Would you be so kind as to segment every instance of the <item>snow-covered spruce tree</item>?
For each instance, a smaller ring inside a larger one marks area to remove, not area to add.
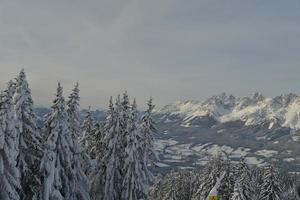
[[[142,137],[138,131],[138,114],[136,102],[134,99],[132,106],[128,121],[127,128],[127,134],[126,138],[127,140],[127,144],[125,150],[126,153],[124,165],[124,169],[125,173],[122,188],[122,199],[131,200],[147,199],[147,192],[148,187],[145,187],[147,183],[144,171],[142,167],[143,160],[140,159],[140,155],[143,154],[144,149],[140,146]]]
[[[190,172],[186,171],[180,171],[179,173],[178,171],[178,176],[176,176],[177,178],[174,183],[175,185],[175,190],[177,195],[177,199],[182,200],[190,200],[191,198],[190,188],[191,186],[191,176]]]
[[[263,176],[263,182],[261,186],[260,197],[259,199],[262,200],[279,200],[283,199],[281,197],[282,191],[280,179],[279,179],[277,170],[272,166],[268,166],[264,171]]]
[[[149,190],[149,199],[151,200],[162,199],[163,196],[163,192],[162,187],[164,186],[164,182],[165,178],[160,174],[156,177],[156,181],[155,184],[153,184]]]
[[[116,100],[115,106],[113,106],[112,98],[110,98],[109,107],[103,130],[104,134],[103,142],[105,146],[105,152],[102,157],[98,157],[98,164],[95,170],[92,174],[91,197],[94,200],[112,200],[121,199],[121,190],[123,178],[122,177],[123,166],[121,164],[121,160],[124,153],[124,149],[122,149],[121,132],[121,119],[122,107],[120,97],[119,95]]]
[[[159,178],[157,182],[151,187],[149,199],[152,200],[160,199],[161,200],[171,200],[175,199],[180,200],[189,200],[191,199],[190,190],[191,182],[190,172],[186,171],[180,171],[176,172],[171,172],[164,177],[163,178]]]
[[[175,184],[175,179],[173,175],[171,178],[171,187],[169,191],[170,192],[166,194],[168,195],[164,196],[164,199],[166,200],[178,200],[176,193],[177,192],[175,186],[176,182]]]
[[[226,170],[226,163],[223,158],[219,154],[218,156],[211,158],[209,162],[204,166],[203,170],[199,171],[202,173],[199,175],[199,179],[198,181],[199,183],[198,188],[192,197],[193,200],[204,199],[206,199],[212,189],[215,185],[217,180]]]
[[[285,200],[294,200],[299,199],[299,184],[297,176],[297,174],[295,174],[281,173],[280,176],[279,176],[283,185],[282,190],[283,192],[281,198]]]
[[[221,182],[221,184],[218,192],[221,194],[223,199],[228,200],[230,199],[234,190],[234,168],[228,155],[226,153],[226,160],[224,160],[224,176]]]
[[[104,153],[105,153],[105,145],[103,141],[104,136],[103,132],[103,127],[98,123],[96,123],[94,128],[92,136],[93,140],[91,144],[91,151],[90,149],[91,158],[94,159],[102,158]]]
[[[16,87],[14,97],[13,99],[15,107],[16,115],[17,129],[19,136],[19,155],[17,161],[17,165],[20,171],[21,179],[22,192],[21,193],[21,198],[25,200],[29,200],[36,199],[40,185],[39,169],[39,165],[42,154],[41,144],[41,140],[40,131],[37,125],[37,118],[33,110],[33,101],[24,70],[22,70],[19,75],[16,79]]]
[[[284,190],[281,196],[281,199],[288,200],[295,200],[299,199],[299,197],[296,190],[295,189],[295,188],[285,191]]]
[[[129,123],[130,119],[131,106],[129,100],[129,98],[127,92],[124,92],[122,98],[119,110],[119,114],[120,126],[120,145],[121,151],[120,160],[122,171],[121,169],[121,173],[122,177],[125,173],[125,167],[124,169],[125,162],[125,158],[127,155],[125,151],[125,149],[127,145],[127,135],[128,135],[130,130],[128,128]]]
[[[71,186],[71,195],[70,199],[77,200],[90,200],[89,193],[89,182],[87,177],[82,167],[83,160],[89,157],[85,153],[81,148],[78,142],[78,138],[80,134],[79,108],[79,103],[80,99],[79,94],[78,84],[77,82],[69,97],[67,104],[67,109],[70,134],[71,134],[71,139],[69,143],[72,153],[72,171],[74,179],[72,179],[73,182]]]
[[[251,176],[254,184],[255,198],[258,199],[259,199],[261,188],[262,183],[263,185],[263,179],[264,179],[263,175],[264,173],[264,169],[259,167],[253,167],[252,170]]]
[[[70,145],[70,141],[72,141],[71,134],[69,130],[67,113],[65,109],[65,101],[63,95],[63,89],[59,82],[56,96],[52,106],[52,111],[48,115],[45,124],[45,128],[47,137],[47,141],[44,145],[44,151],[40,167],[40,170],[42,178],[41,200],[72,200],[72,185],[75,179],[74,174],[72,170],[72,164],[73,154]]]
[[[141,144],[140,144],[143,150],[142,154],[140,156],[142,157],[140,158],[143,162],[142,163],[142,167],[146,177],[147,185],[148,185],[153,182],[154,178],[153,175],[149,169],[149,165],[153,164],[158,158],[157,154],[154,148],[154,134],[156,130],[155,124],[152,118],[152,114],[154,107],[152,98],[151,97],[147,103],[148,108],[147,109],[142,116],[141,123],[139,129],[139,130],[141,137]]]
[[[9,81],[8,87],[5,91],[1,93],[0,100],[0,200],[20,200],[19,192],[21,188],[20,183],[20,175],[19,171],[17,167],[17,158],[19,151],[18,147],[19,143],[18,133],[15,127],[16,127],[15,113],[13,103],[12,97],[14,92],[14,83]]]
[[[7,90],[6,91],[9,96],[12,100],[13,103],[13,97],[15,93],[16,89],[16,83],[14,81],[10,80],[7,85]]]
[[[80,100],[79,91],[79,85],[80,84],[76,83],[70,95],[69,96],[67,103],[67,112],[68,116],[69,128],[71,133],[72,139],[72,147],[73,145],[75,149],[79,151],[77,148],[79,147],[74,144],[77,143],[75,144],[79,143],[77,141],[80,135],[80,128],[79,109],[79,104]],[[78,153],[80,152],[75,152]]]
[[[236,175],[234,187],[234,191],[232,195],[232,200],[243,200],[256,199],[255,194],[255,190],[254,183],[252,179],[252,174],[250,169],[248,165],[242,160],[237,166],[237,171],[235,175]]]
[[[91,156],[92,153],[91,150],[94,144],[94,133],[96,129],[96,121],[94,117],[92,115],[91,108],[90,106],[86,113],[86,116],[81,126],[81,135],[79,141],[81,146],[86,153],[87,155]]]

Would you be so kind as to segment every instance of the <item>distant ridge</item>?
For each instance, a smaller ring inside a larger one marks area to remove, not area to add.
[[[193,100],[189,101],[181,101],[167,105],[156,111],[156,115],[161,115],[165,117],[166,121],[170,120],[168,116],[176,116],[182,118],[182,126],[192,126],[191,122],[197,118],[210,117],[220,123],[242,120],[247,125],[251,125],[268,124],[270,129],[275,126],[279,126],[286,127],[297,130],[300,129],[300,96],[292,93],[278,96],[271,98],[267,98],[263,95],[259,93],[255,93],[249,96],[243,97],[237,97],[224,93],[214,96],[204,101],[197,101]]]

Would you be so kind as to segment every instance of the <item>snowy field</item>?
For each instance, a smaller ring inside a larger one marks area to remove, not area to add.
[[[258,158],[251,155],[251,149],[242,147],[234,148],[225,145],[221,146],[214,144],[210,143],[193,145],[191,144],[181,144],[174,140],[170,139],[168,140],[155,140],[155,146],[156,150],[160,153],[161,157],[161,161],[156,165],[159,167],[169,167],[175,163],[177,163],[178,167],[187,169],[191,168],[195,165],[205,165],[211,156],[215,156],[219,155],[226,156],[234,160],[237,160],[243,157],[245,158],[246,163],[260,166],[265,165],[264,160]],[[277,154],[277,151],[266,150],[256,151],[257,155],[263,156],[269,158]],[[287,160],[285,161],[289,162],[292,160]],[[189,164],[192,166],[185,166]]]

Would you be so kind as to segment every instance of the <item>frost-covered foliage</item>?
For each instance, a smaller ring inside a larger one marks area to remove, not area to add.
[[[21,190],[19,169],[17,167],[17,159],[19,152],[19,137],[16,128],[15,112],[13,104],[13,96],[15,88],[15,84],[10,81],[8,87],[5,91],[1,93],[0,100],[0,200],[19,200],[20,198],[19,191]]]
[[[269,199],[276,200],[280,200],[282,199],[281,196],[283,192],[282,189],[282,184],[280,178],[279,180],[279,175],[277,171],[274,167],[270,166],[269,166],[264,170],[263,177],[263,182],[261,186],[260,197],[261,200],[271,200]]]
[[[227,183],[225,180],[227,180],[227,176],[228,176],[232,175],[228,171],[229,167],[229,163],[221,157],[216,157],[218,158],[212,159],[210,160],[206,166],[202,169],[200,174],[197,177],[197,178],[196,182],[198,186],[195,188],[197,188],[194,194],[193,195],[192,199],[206,199],[206,198],[209,194],[215,185],[216,183],[218,178],[225,174],[223,178],[224,181],[222,183],[219,189],[222,187],[223,190],[227,192],[226,187],[228,191],[232,191],[232,187],[229,186],[229,189]]]
[[[150,200],[154,200],[158,199],[165,200],[187,200],[191,199],[192,194],[192,190],[191,188],[193,181],[192,173],[188,171],[179,171],[177,172],[172,172],[168,174],[163,178],[162,177],[158,178],[158,181],[151,187],[150,192]]]
[[[248,165],[243,161],[236,166],[237,171],[236,174],[236,179],[234,185],[234,191],[232,195],[232,200],[241,200],[256,199],[257,197],[255,193],[255,184],[253,179],[252,173]]]
[[[82,166],[83,161],[88,157],[84,151],[82,151],[78,141],[78,138],[80,134],[79,108],[79,100],[80,102],[78,83],[77,83],[71,93],[68,100],[67,104],[68,108],[67,109],[70,134],[71,134],[71,139],[69,143],[73,155],[71,161],[73,182],[71,186],[71,195],[70,199],[75,200],[90,200],[89,193],[89,181],[86,175]]]
[[[126,140],[127,144],[125,149],[126,157],[125,155],[124,171],[125,173],[122,188],[122,198],[125,199],[132,200],[147,199],[147,181],[145,173],[143,169],[143,162],[142,158],[143,154],[142,140],[141,134],[138,130],[138,113],[137,108],[136,101],[134,100],[129,117],[127,127],[127,133]]]
[[[91,158],[97,160],[95,159],[103,157],[103,153],[105,153],[105,145],[103,141],[104,134],[102,133],[104,132],[102,128],[99,123],[96,123],[94,129],[92,136],[93,140],[92,140],[90,152]]]
[[[96,170],[97,174],[92,182],[92,196],[94,200],[100,197],[100,199],[108,200],[121,199],[122,177],[123,170],[124,170],[122,165],[124,153],[122,136],[123,136],[121,124],[122,124],[122,106],[120,96],[118,96],[116,100],[115,107],[109,106],[111,110],[109,112],[104,126],[104,130],[106,130],[103,140],[103,142],[106,148],[105,152],[102,158],[98,158],[99,162],[98,166]],[[102,182],[103,185],[100,185],[96,182]]]
[[[33,101],[24,70],[22,70],[19,75],[16,79],[16,84],[14,96],[14,103],[16,115],[16,125],[19,137],[19,153],[17,161],[17,164],[20,171],[22,191],[21,194],[22,199],[31,200],[36,199],[40,183],[39,170],[39,164],[41,157],[42,150],[41,147],[41,140],[40,131],[37,125],[37,118],[33,110]]]
[[[112,101],[110,101],[109,110],[104,127],[105,135],[103,139],[106,149],[105,153],[102,158],[98,158],[98,165],[93,176],[91,192],[91,197],[96,200],[100,199],[107,200],[121,199],[121,195],[122,173],[123,169],[121,165],[121,161],[124,151],[121,144],[121,117],[120,115],[122,110],[120,96],[116,100],[115,107],[112,106]]]
[[[154,107],[152,98],[151,97],[147,103],[147,109],[144,113],[141,118],[141,123],[139,129],[140,134],[141,138],[140,143],[141,147],[143,150],[141,155],[142,157],[140,158],[144,161],[142,163],[147,183],[148,184],[152,183],[154,179],[152,174],[148,166],[152,164],[153,164],[153,162],[158,160],[158,156],[154,149],[154,134],[156,131],[156,127],[154,121],[152,117],[152,114]]]
[[[148,167],[157,159],[153,144],[153,134],[156,130],[151,116],[154,106],[150,98],[147,109],[140,117],[135,100],[131,104],[127,93],[117,97],[115,103],[110,99],[109,107],[105,122],[97,122],[93,117],[89,109],[87,116],[82,125],[80,123],[79,107],[80,101],[78,83],[73,89],[66,103],[63,94],[63,89],[59,83],[54,101],[50,111],[44,118],[44,123],[42,129],[37,126],[38,119],[33,110],[33,101],[24,70],[21,70],[15,82],[10,81],[7,88],[0,96],[0,200],[7,200],[122,200],[143,200],[148,199],[149,184],[153,181],[153,176]],[[173,194],[174,200],[176,195],[174,189]]]
[[[93,181],[92,179],[91,197],[95,200],[115,200],[113,199],[130,200],[147,199],[149,180],[153,178],[148,168],[153,159],[150,155],[154,154],[153,145],[153,138],[152,131],[154,128],[151,117],[151,112],[154,106],[151,103],[150,107],[143,118],[143,122],[140,122],[135,100],[131,106],[127,93],[125,92],[121,100],[120,94],[117,98],[114,105],[112,97],[109,103],[109,107],[104,125],[103,125],[101,134],[99,134],[99,139],[96,140],[102,148],[96,148],[98,165],[92,175]]]
[[[69,124],[70,131],[73,139],[74,141],[74,138],[78,139],[80,135],[80,128],[79,109],[79,104],[80,100],[79,91],[79,84],[77,83],[76,82],[75,86],[72,91],[67,102],[67,109]]]
[[[42,177],[42,187],[41,191],[42,195],[41,200],[55,200],[72,199],[72,184],[74,184],[74,179],[75,179],[72,167],[73,154],[71,145],[72,137],[68,124],[68,118],[67,113],[65,107],[65,101],[63,95],[63,90],[60,84],[58,84],[57,92],[54,102],[53,100],[52,111],[48,115],[45,124],[45,133],[47,136],[47,140],[44,146],[44,154],[41,162],[40,169]]]
[[[271,200],[278,199],[283,200],[297,199],[298,191],[297,177],[282,172],[280,173],[273,167],[256,167],[247,165],[246,163],[242,161],[238,163],[230,163],[229,161],[218,156],[213,158],[203,167],[190,171],[171,172],[163,177],[158,178],[155,184],[150,188],[150,199],[152,200],[156,199],[167,200],[177,199],[184,200],[205,200],[209,198],[210,194],[217,195],[223,200]],[[232,192],[228,195],[228,191]]]
[[[86,154],[90,156],[93,154],[92,151],[94,144],[94,134],[97,129],[96,124],[96,122],[91,112],[91,109],[90,106],[86,113],[86,116],[81,126],[81,133],[79,141],[81,146],[86,153]]]

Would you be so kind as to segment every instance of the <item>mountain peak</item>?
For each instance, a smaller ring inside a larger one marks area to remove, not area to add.
[[[300,97],[293,93],[277,96],[273,98],[267,98],[260,93],[257,92],[249,96],[237,98],[232,95],[224,93],[213,96],[202,102],[200,101],[186,101],[168,105],[157,111],[157,114],[172,115],[177,115],[183,118],[184,123],[189,123],[189,120],[193,120],[197,117],[212,117],[218,122],[222,123],[241,120],[247,125],[256,125],[270,123],[270,128],[272,128],[274,123],[276,124],[294,129],[300,129],[300,111]]]

